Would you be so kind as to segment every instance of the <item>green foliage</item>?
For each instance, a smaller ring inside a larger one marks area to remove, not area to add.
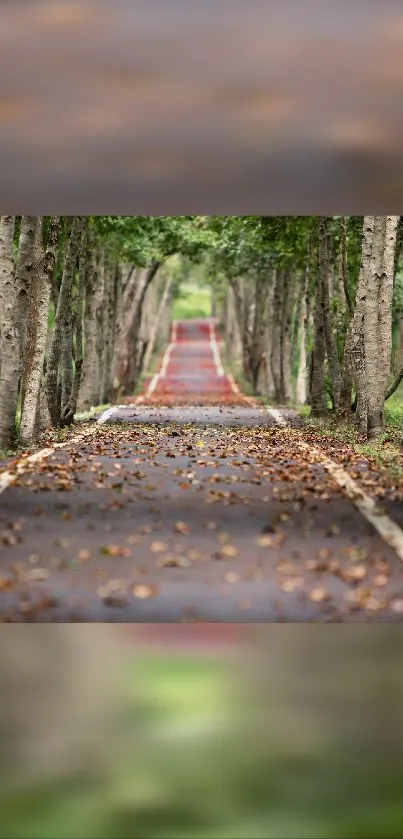
[[[213,236],[204,217],[198,216],[162,216],[158,217],[144,216],[102,216],[94,219],[95,226],[99,234],[106,239],[110,251],[121,258],[140,266],[148,265],[153,261],[163,261],[173,254],[180,253],[185,254],[193,259],[199,258],[204,248],[213,244]]]

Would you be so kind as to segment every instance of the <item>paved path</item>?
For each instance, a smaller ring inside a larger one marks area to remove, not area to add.
[[[68,444],[12,466],[0,479],[0,620],[152,622],[189,621],[401,621],[403,612],[403,536],[399,525],[403,520],[402,496],[382,487],[378,474],[351,452],[324,449],[292,410],[267,410],[252,400],[246,400],[223,370],[212,321],[177,323],[159,370],[139,400],[107,412],[100,421],[69,440]],[[378,495],[391,518],[372,506],[370,497]]]

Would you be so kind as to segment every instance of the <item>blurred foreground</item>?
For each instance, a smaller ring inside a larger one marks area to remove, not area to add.
[[[144,628],[96,625],[35,626],[2,626],[0,716],[2,747],[1,762],[0,837],[55,839],[75,837],[151,837],[204,837],[208,839],[292,839],[296,837],[399,837],[403,834],[402,771],[402,676],[399,664],[401,627],[320,626],[226,627],[223,634],[203,626],[161,627],[144,642]]]
[[[15,0],[1,3],[0,54],[0,171],[4,212],[58,214],[85,213],[158,214],[171,213],[322,213],[342,206],[355,215],[376,207],[378,213],[400,212],[403,192],[402,148],[403,16],[401,1],[383,1],[259,0],[204,0],[203,4],[179,0],[34,0]]]

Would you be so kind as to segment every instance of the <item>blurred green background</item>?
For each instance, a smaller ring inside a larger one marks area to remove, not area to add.
[[[296,837],[399,837],[403,835],[401,708],[400,627],[273,627],[239,630],[239,641],[189,643],[187,626],[180,627],[184,642],[149,640],[121,627],[79,626],[4,626],[0,656],[2,668],[0,723],[2,741],[0,811],[0,837],[39,839],[162,837],[218,839],[292,839]]]

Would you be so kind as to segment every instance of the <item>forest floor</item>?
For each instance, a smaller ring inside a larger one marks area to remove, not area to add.
[[[234,379],[223,370],[214,320],[176,321],[172,338],[152,379],[144,384],[143,394],[105,411],[97,421],[65,434],[63,439],[49,438],[46,449],[8,461],[0,478],[0,619],[4,621],[212,622],[289,621],[401,621],[403,617],[403,482],[368,453],[358,450],[352,443],[305,423],[295,410],[268,407],[241,393]]]

